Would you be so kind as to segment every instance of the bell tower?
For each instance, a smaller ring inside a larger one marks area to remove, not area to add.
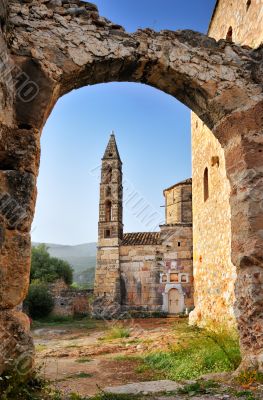
[[[120,256],[119,252],[121,243],[123,236],[123,198],[122,175],[122,165],[114,133],[112,132],[102,160],[101,171],[100,194],[99,213],[97,258],[94,291],[95,300],[93,307],[93,314],[99,316],[103,316],[104,318],[111,317],[114,313],[118,313],[121,301],[120,284]]]
[[[122,206],[123,199],[122,176],[122,164],[116,142],[114,133],[112,132],[102,160],[101,172],[100,195],[99,218],[98,234],[99,240],[99,246],[109,246],[119,245],[123,235],[123,204]]]

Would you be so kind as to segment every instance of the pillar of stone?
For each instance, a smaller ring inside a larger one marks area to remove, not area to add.
[[[263,101],[249,110],[237,112],[235,117],[230,121],[226,120],[219,129],[224,137],[231,137],[231,141],[227,141],[225,148],[226,166],[227,173],[231,186],[230,207],[231,205],[232,261],[238,270],[235,284],[235,293],[236,301],[234,305],[234,310],[240,337],[242,360],[239,370],[244,370],[248,368],[257,369],[263,372],[263,170],[262,166],[263,156],[263,134],[262,127]]]
[[[7,0],[0,0],[0,9],[1,30],[0,35],[0,60],[1,88],[0,115],[0,375],[11,368],[13,374],[18,375],[18,379],[22,379],[30,373],[33,363],[34,352],[32,339],[30,333],[30,325],[28,317],[17,309],[26,295],[28,290],[30,267],[30,228],[34,210],[36,194],[36,171],[38,167],[39,153],[39,133],[33,129],[28,130],[20,129],[16,126],[13,104],[16,93],[13,79],[14,67],[6,47],[6,32]]]
[[[122,164],[114,135],[112,132],[102,160],[101,172],[100,193],[99,218],[98,229],[98,242],[97,259],[95,281],[94,291],[95,299],[93,310],[94,316],[107,318],[112,317],[120,311],[121,296],[120,287],[120,253],[119,249],[123,235],[123,213]]]

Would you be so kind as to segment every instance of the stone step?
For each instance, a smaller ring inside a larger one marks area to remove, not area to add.
[[[158,381],[150,381],[135,383],[128,384],[120,386],[110,387],[106,387],[105,392],[117,394],[143,394],[166,393],[176,391],[183,386],[178,383],[170,380],[160,380]]]

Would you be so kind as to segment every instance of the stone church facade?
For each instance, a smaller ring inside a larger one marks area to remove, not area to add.
[[[236,286],[237,270],[231,259],[232,246],[231,241],[231,211],[230,202],[231,188],[226,172],[226,163],[224,149],[211,131],[197,115],[192,113],[191,121],[192,141],[192,198],[193,228],[191,224],[191,233],[193,240],[191,250],[193,258],[193,275],[195,284],[194,297],[195,309],[190,314],[190,323],[204,326],[219,322],[224,325],[234,326],[236,322],[235,302],[237,289],[241,292],[244,288]],[[166,224],[156,236],[149,234],[142,244],[138,236],[130,234],[124,235],[119,243],[118,260],[122,266],[120,268],[121,278],[117,291],[119,301],[128,308],[133,304],[137,306],[140,302],[136,293],[141,293],[141,306],[148,303],[148,307],[167,310],[167,300],[164,287],[158,282],[154,283],[145,272],[145,281],[152,283],[148,285],[149,293],[144,292],[143,280],[135,278],[133,285],[132,280],[135,275],[140,277],[140,266],[143,260],[139,258],[135,248],[141,250],[142,258],[152,245],[153,251],[148,257],[153,257],[155,250],[159,251],[160,240],[163,244],[163,235],[168,226],[182,220],[176,212],[176,202],[171,205],[169,198],[173,191],[168,189],[165,193],[166,201]],[[262,2],[257,0],[239,1],[218,0],[209,26],[208,35],[218,40],[225,39],[238,45],[256,48],[263,43],[263,13]],[[156,276],[163,273],[162,267],[166,268],[167,255],[162,247],[161,252],[163,258],[157,257],[163,265],[156,266]],[[170,246],[176,254],[176,239]],[[136,289],[136,282],[142,282],[142,289]],[[148,259],[150,270],[154,267]],[[103,249],[99,247],[98,258]],[[234,55],[229,52],[229,59]],[[182,232],[186,232],[185,225]],[[121,291],[126,294],[121,296]]]
[[[149,232],[123,233],[123,199],[122,176],[122,164],[114,135],[112,134],[102,159],[100,193],[97,263],[95,281],[95,293],[94,313],[107,316],[112,313],[130,311],[163,312],[172,314],[187,313],[193,308],[193,277],[192,254],[192,180],[188,179],[164,190],[166,219],[159,232]]]

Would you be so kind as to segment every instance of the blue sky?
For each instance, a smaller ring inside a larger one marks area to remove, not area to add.
[[[77,244],[97,240],[98,203],[100,162],[111,131],[114,130],[123,164],[125,187],[124,228],[125,232],[154,230],[164,218],[164,208],[163,189],[191,175],[191,154],[190,111],[174,98],[158,90],[145,85],[130,83],[109,83],[82,88],[72,92],[60,99],[48,120],[41,139],[42,150],[40,170],[38,181],[38,196],[35,216],[32,228],[32,240],[40,242],[50,242],[64,244]],[[216,0],[187,0],[183,2],[176,0],[96,0],[100,14],[125,27],[127,31],[133,32],[138,28],[150,27],[156,30],[167,29],[190,29],[206,33]],[[132,198],[138,199],[137,203],[128,200]],[[146,211],[140,216],[140,207]]]

